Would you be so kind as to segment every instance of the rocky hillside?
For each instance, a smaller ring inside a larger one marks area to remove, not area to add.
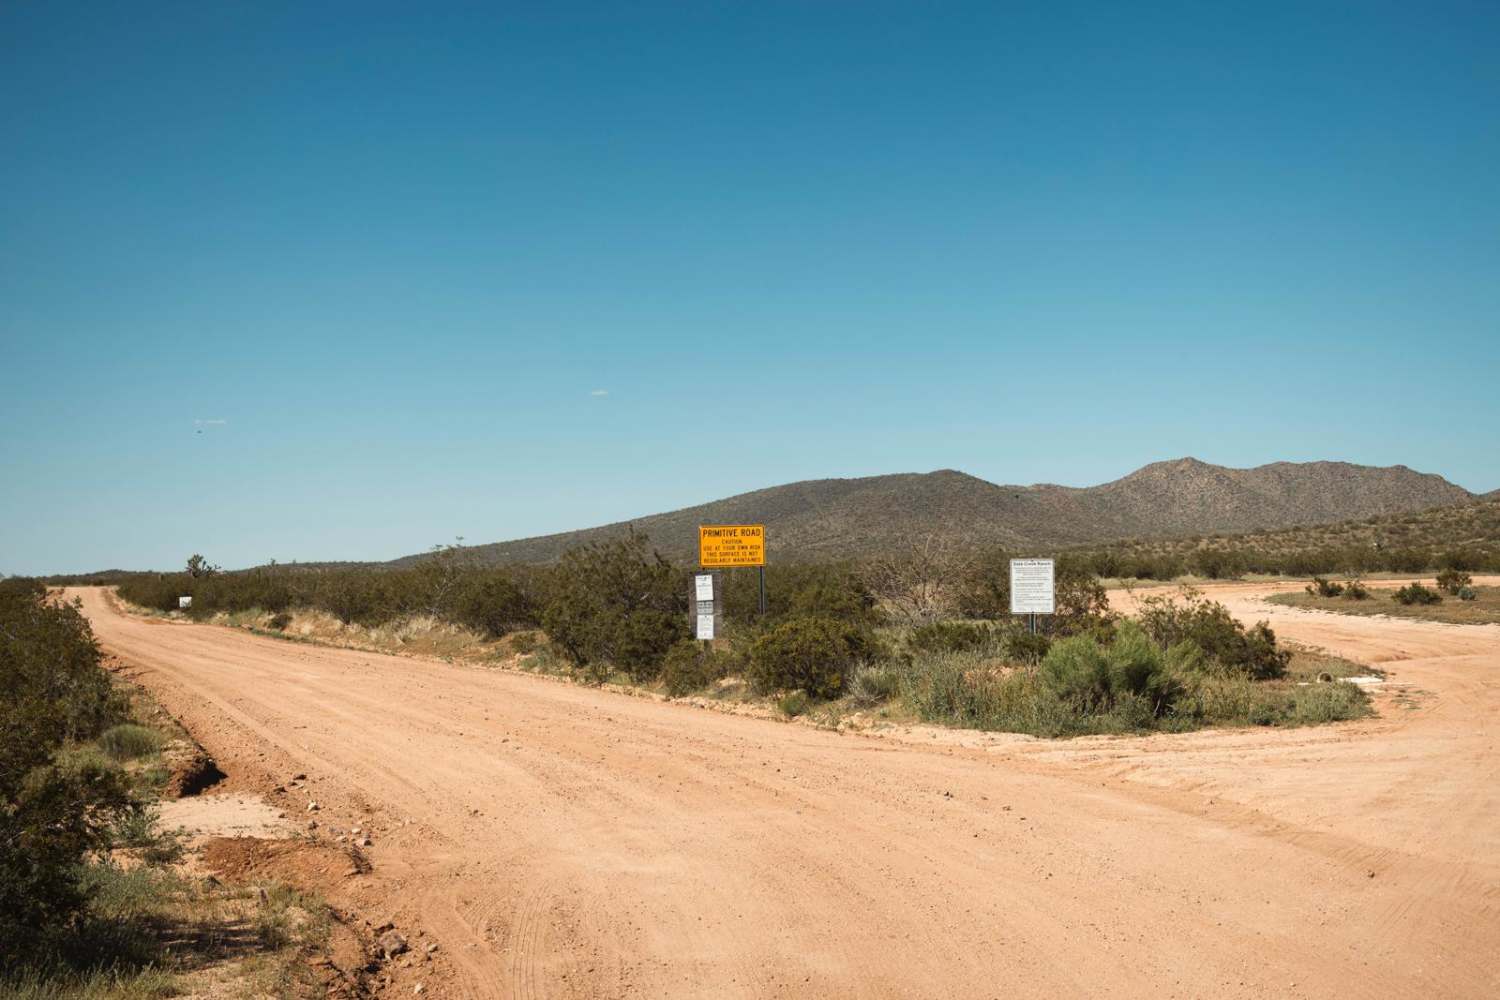
[[[572,545],[621,534],[630,526],[647,534],[666,555],[685,560],[695,557],[696,527],[704,523],[766,523],[771,559],[858,557],[909,544],[912,539],[935,535],[964,543],[1036,550],[1128,538],[1155,538],[1275,529],[1413,512],[1471,502],[1475,496],[1439,476],[1416,472],[1404,466],[1379,468],[1336,462],[1276,463],[1249,469],[1232,469],[1188,458],[1151,464],[1119,480],[1089,488],[997,485],[957,471],[806,481],[760,490],[689,508],[578,531],[472,547],[472,553],[486,563],[548,562]],[[394,561],[400,565],[423,557],[417,555]]]

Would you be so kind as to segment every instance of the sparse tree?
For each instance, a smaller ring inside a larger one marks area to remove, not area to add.
[[[958,584],[966,575],[973,558],[971,553],[960,550],[949,537],[930,533],[904,549],[877,557],[869,565],[869,587],[892,617],[908,625],[916,626],[953,616]]]
[[[220,567],[210,564],[201,554],[193,553],[186,562],[186,571],[189,576],[195,579],[204,578],[216,575],[220,571]]]

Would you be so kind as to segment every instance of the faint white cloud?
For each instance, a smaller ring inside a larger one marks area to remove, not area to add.
[[[595,389],[590,392],[590,396],[595,397],[605,397],[609,395],[609,391],[605,389]]]
[[[202,426],[222,426],[228,423],[227,419],[218,418],[206,419],[199,418],[194,421],[195,425]]]

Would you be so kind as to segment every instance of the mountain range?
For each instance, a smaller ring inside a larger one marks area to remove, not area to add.
[[[1375,467],[1338,462],[1274,463],[1241,470],[1184,458],[1150,464],[1120,479],[1092,487],[1000,485],[955,470],[803,481],[754,491],[687,508],[581,530],[469,547],[469,555],[486,564],[552,562],[571,546],[621,535],[631,528],[646,534],[663,554],[686,561],[695,558],[698,524],[765,523],[769,560],[855,558],[910,545],[916,539],[935,537],[957,543],[1035,551],[1130,538],[1159,538],[1278,529],[1425,510],[1473,502],[1477,496],[1439,476],[1401,466]],[[392,562],[399,565],[424,558],[415,554]]]

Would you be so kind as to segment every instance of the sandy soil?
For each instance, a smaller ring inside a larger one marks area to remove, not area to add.
[[[373,835],[370,903],[441,943],[447,971],[424,995],[482,997],[907,997],[1156,996],[1483,997],[1500,995],[1500,628],[1337,616],[1264,604],[1284,583],[1209,587],[1241,617],[1270,619],[1280,634],[1383,667],[1402,698],[1383,698],[1381,718],[1325,728],[1063,741],[912,730],[895,739],[843,734],[603,692],[510,673],[279,641],[225,628],[160,624],[119,614],[98,590],[78,590],[101,641],[188,727],[230,775],[308,776],[276,794],[299,823],[310,799],[322,824],[359,824]]]

